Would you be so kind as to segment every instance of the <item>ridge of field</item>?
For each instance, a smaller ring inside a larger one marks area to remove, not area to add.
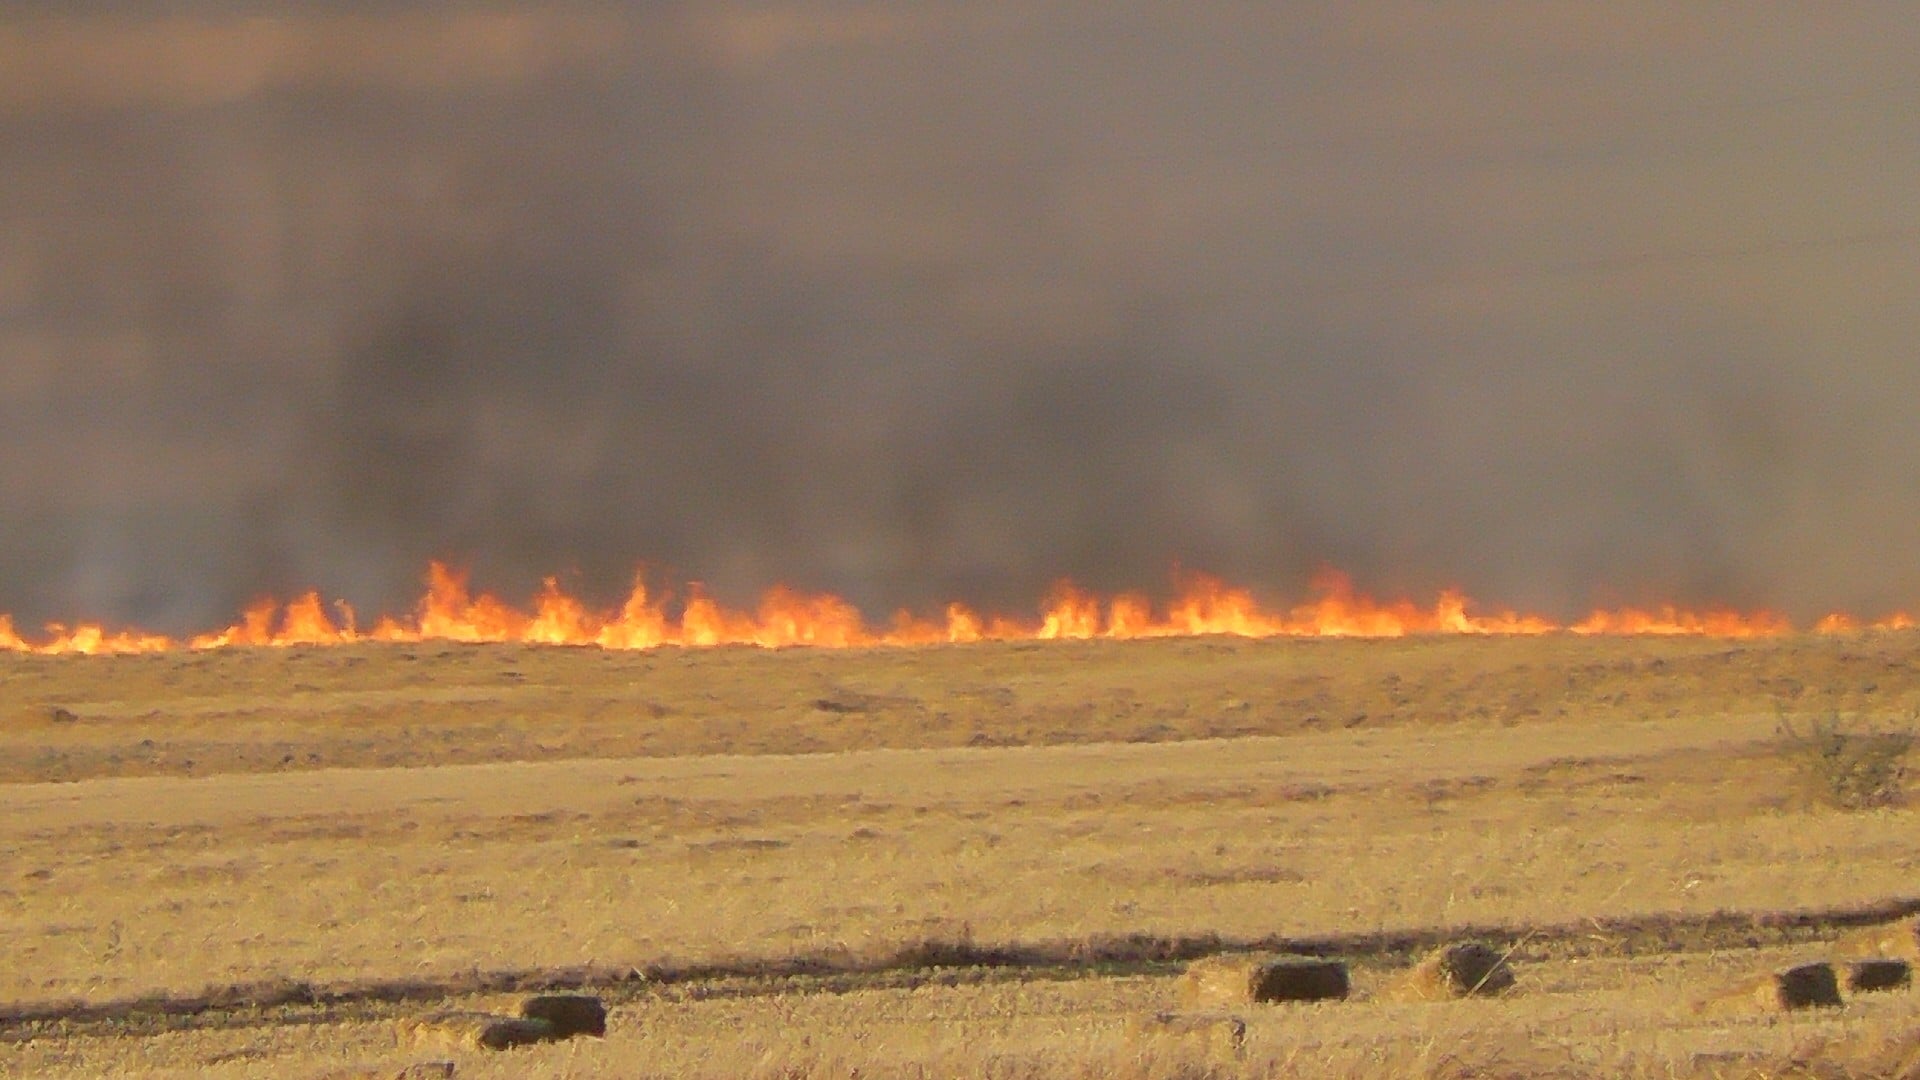
[[[1920,706],[1920,669],[1912,663],[1913,633],[1884,632],[1757,639],[1436,636],[1386,640],[1197,638],[1147,641],[1031,642],[844,651],[731,647],[620,652],[581,648],[447,643],[233,650],[123,657],[0,655],[0,782],[377,766],[701,754],[819,753],[861,749],[1168,741],[1451,722],[1510,724],[1572,718],[1594,725],[1693,715],[1907,715]]]
[[[1175,999],[1176,975],[1145,973],[1073,979],[994,978],[963,970],[900,982],[827,987],[777,980],[759,981],[746,994],[710,984],[628,996],[613,1004],[607,1036],[496,1053],[428,1051],[395,1046],[396,1010],[339,1011],[326,1015],[256,1013],[241,1025],[177,1028],[129,1037],[95,1025],[48,1031],[32,1042],[0,1043],[0,1071],[42,1077],[133,1075],[156,1078],[337,1077],[343,1068],[377,1063],[387,1076],[421,1058],[453,1058],[465,1080],[534,1076],[834,1080],[851,1076],[994,1077],[1000,1080],[1216,1080],[1315,1076],[1392,1080],[1632,1078],[1636,1080],[1875,1080],[1906,1075],[1920,1047],[1920,998],[1891,993],[1804,1015],[1708,1019],[1692,1008],[1702,989],[1729,984],[1755,969],[1781,968],[1818,954],[1817,943],[1793,946],[1610,959],[1541,957],[1523,962],[1520,989],[1505,998],[1435,1004],[1394,1002],[1385,992],[1402,968],[1356,965],[1352,1001],[1248,1009],[1246,1050],[1229,1058],[1191,1044],[1142,1045],[1125,1035],[1129,1019],[1162,1009]],[[458,999],[462,1009],[512,1011],[512,994],[480,993]]]
[[[1806,954],[1848,932],[1920,914],[1920,899],[1908,898],[1857,907],[1796,911],[1738,911],[1587,919],[1551,926],[1455,926],[1289,938],[1225,939],[1213,934],[1175,938],[1135,934],[1080,939],[993,944],[958,935],[912,942],[888,952],[857,956],[843,950],[665,966],[466,971],[436,979],[402,977],[320,984],[288,979],[213,987],[194,993],[154,993],[116,1000],[48,1002],[0,1006],[0,1045],[56,1034],[62,1038],[399,1019],[430,1005],[533,994],[586,992],[618,1006],[649,1000],[687,1001],[1031,982],[1171,976],[1201,957],[1254,953],[1331,958],[1372,971],[1406,967],[1440,945],[1463,939],[1509,943],[1502,960],[1518,965],[1602,959],[1612,961],[1772,950]]]

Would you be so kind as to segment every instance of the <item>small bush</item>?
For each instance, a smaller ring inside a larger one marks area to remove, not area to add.
[[[1778,723],[1786,754],[1793,760],[1809,795],[1821,803],[1850,811],[1895,805],[1901,801],[1906,775],[1905,759],[1914,746],[1916,735],[1911,718],[1905,727],[1885,730],[1872,727],[1849,727],[1837,713],[1824,720],[1812,720],[1805,730],[1796,727],[1783,716]]]

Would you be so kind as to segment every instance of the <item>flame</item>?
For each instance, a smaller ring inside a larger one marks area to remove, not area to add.
[[[776,586],[750,611],[729,609],[693,585],[682,602],[654,594],[639,575],[621,607],[597,611],[548,578],[527,609],[472,590],[466,574],[436,561],[429,566],[425,592],[410,616],[387,616],[362,629],[353,608],[310,591],[284,603],[265,598],[246,609],[232,626],[182,640],[137,630],[109,630],[97,624],[49,625],[38,640],[19,634],[11,618],[0,613],[0,651],[41,654],[122,654],[248,646],[317,646],[372,642],[450,642],[593,646],[617,650],[728,645],[840,648],[903,646],[1006,640],[1091,640],[1207,635],[1389,638],[1421,634],[1532,635],[1562,632],[1584,635],[1686,635],[1740,639],[1788,635],[1796,628],[1777,612],[1665,607],[1600,609],[1570,624],[1507,610],[1483,611],[1460,591],[1442,591],[1428,608],[1407,600],[1377,601],[1336,570],[1323,571],[1311,581],[1312,599],[1283,610],[1265,609],[1249,591],[1200,573],[1177,576],[1175,598],[1159,607],[1143,593],[1124,593],[1103,599],[1066,581],[1053,587],[1035,620],[980,613],[962,603],[949,604],[937,618],[900,610],[884,627],[869,626],[858,609],[840,597]],[[1870,622],[1836,612],[1810,625],[1821,634],[1912,629],[1916,620],[1901,612]]]

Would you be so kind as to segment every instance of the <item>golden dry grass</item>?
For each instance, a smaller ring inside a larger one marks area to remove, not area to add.
[[[1129,1019],[1125,1028],[1125,1044],[1130,1051],[1143,1057],[1166,1052],[1170,1045],[1180,1052],[1213,1059],[1237,1060],[1244,1054],[1247,1026],[1245,1018],[1226,1012],[1182,1012],[1162,1011]]]
[[[1885,923],[1867,926],[1848,935],[1836,946],[1841,955],[1860,957],[1885,957],[1911,960],[1920,959],[1920,917],[1912,917]]]
[[[1692,1013],[1697,988],[1832,955],[1843,925],[1734,915],[1876,904],[1913,893],[1915,810],[1846,813],[1802,800],[1776,737],[1779,715],[1901,715],[1920,699],[1909,634],[1738,642],[1607,639],[1069,643],[838,653],[729,649],[631,654],[513,647],[366,647],[106,659],[0,657],[0,1008],[0,1074],[302,1076],[365,1062],[395,1069],[394,1021],[448,1008],[511,1014],[526,983],[596,977],[613,1005],[607,1037],[460,1058],[460,1075],[963,1076],[1582,1075],[1785,1075],[1811,1039],[1859,1050],[1866,1027],[1916,1023],[1913,994],[1895,991],[1782,1026]],[[1129,1048],[1125,1022],[1174,1004],[1176,964],[1220,945],[1355,950],[1355,1001],[1286,1006],[1249,1019],[1245,1056],[1228,1065],[1176,1048]],[[1489,928],[1516,942],[1521,985],[1498,1000],[1395,1005],[1384,992],[1424,948]]]
[[[398,1041],[403,1048],[424,1048],[434,1050],[502,1050],[556,1041],[561,1037],[553,1024],[545,1019],[501,1016],[478,1012],[450,1011],[403,1019],[397,1027]]]

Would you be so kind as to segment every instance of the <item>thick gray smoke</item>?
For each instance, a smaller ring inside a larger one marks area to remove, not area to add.
[[[597,600],[617,600],[638,565],[740,603],[775,581],[846,595],[874,615],[951,599],[1018,613],[1062,575],[1097,589],[1161,587],[1175,565],[1211,571],[1285,602],[1325,564],[1384,594],[1462,587],[1485,602],[1567,616],[1596,604],[1660,600],[1875,613],[1920,602],[1919,298],[1919,24],[1906,4],[1761,5],[1729,24],[1686,4],[851,4],[771,0],[765,3],[190,5],[13,6],[0,24],[0,607],[22,622],[96,617],[178,631],[221,624],[249,598],[313,587],[369,610],[405,610],[428,558],[449,557],[510,598],[554,572]]]

